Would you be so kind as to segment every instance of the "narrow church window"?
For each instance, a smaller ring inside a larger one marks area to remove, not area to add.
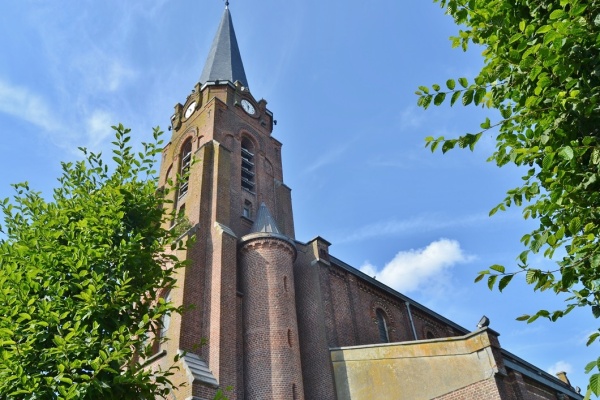
[[[388,331],[386,319],[384,314],[382,310],[381,309],[377,309],[376,313],[378,329],[379,329],[379,334],[381,342],[386,343],[390,342],[389,341]]]
[[[250,201],[246,200],[245,200],[243,208],[243,216],[249,219],[253,218],[252,217],[252,204]]]
[[[192,142],[189,138],[182,147],[180,155],[181,156],[180,171],[181,180],[179,190],[179,198],[186,194],[188,190],[189,178],[189,172],[191,164],[192,152]]]
[[[426,338],[429,339],[434,339],[435,337],[435,336],[432,332],[428,330],[426,333]]]
[[[159,345],[158,343],[159,349],[163,347],[164,345],[164,340],[166,337],[170,324],[170,315],[166,314],[162,316],[161,321],[161,325],[158,339]],[[171,293],[170,291],[164,296],[165,302],[170,302],[171,300]]]
[[[254,155],[253,151],[252,144],[247,138],[243,138],[241,145],[241,171],[242,169],[241,181],[242,187],[247,190],[254,193],[255,180],[254,163]]]
[[[296,384],[292,384],[292,398],[293,400],[297,400],[297,393]]]

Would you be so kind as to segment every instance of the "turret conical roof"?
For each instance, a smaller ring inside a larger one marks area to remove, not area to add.
[[[253,225],[251,229],[251,233],[270,233],[281,234],[277,226],[275,221],[264,202],[260,206],[255,220]]]
[[[226,7],[218,29],[210,50],[202,73],[200,77],[200,82],[205,83],[210,81],[227,80],[231,82],[240,81],[244,87],[248,87],[248,83],[246,77],[234,30],[230,13],[228,7]]]

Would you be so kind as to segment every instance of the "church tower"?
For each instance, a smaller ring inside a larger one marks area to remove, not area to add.
[[[275,122],[264,98],[257,100],[249,89],[229,10],[226,6],[199,81],[185,100],[177,104],[171,120],[172,138],[163,151],[159,185],[166,188],[180,177],[179,189],[170,191],[170,203],[165,205],[176,216],[168,227],[195,235],[195,241],[185,250],[179,250],[177,256],[190,262],[186,268],[178,272],[176,288],[162,295],[185,308],[184,315],[173,315],[161,332],[169,338],[150,361],[152,368],[166,368],[176,353],[183,354],[173,383],[186,385],[172,394],[177,399],[212,399],[217,389],[231,388],[224,393],[231,399],[279,398],[304,399],[294,295],[293,266],[296,255],[290,190],[283,182],[280,142],[271,136]]]

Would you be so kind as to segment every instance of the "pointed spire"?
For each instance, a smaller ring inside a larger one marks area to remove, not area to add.
[[[260,206],[255,220],[253,225],[251,229],[251,233],[270,233],[281,234],[277,226],[275,221],[271,215],[267,207],[263,201]]]
[[[205,83],[210,81],[227,80],[231,82],[240,81],[244,87],[248,87],[248,83],[246,77],[233,26],[231,16],[229,11],[228,2],[226,2],[226,6],[218,29],[210,50],[202,73],[200,79],[200,83]]]

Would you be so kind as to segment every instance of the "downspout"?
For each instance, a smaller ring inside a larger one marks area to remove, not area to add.
[[[409,318],[410,323],[414,337],[415,340],[419,340],[418,339],[414,323],[410,306],[410,304],[407,300],[405,303],[407,310]]]

